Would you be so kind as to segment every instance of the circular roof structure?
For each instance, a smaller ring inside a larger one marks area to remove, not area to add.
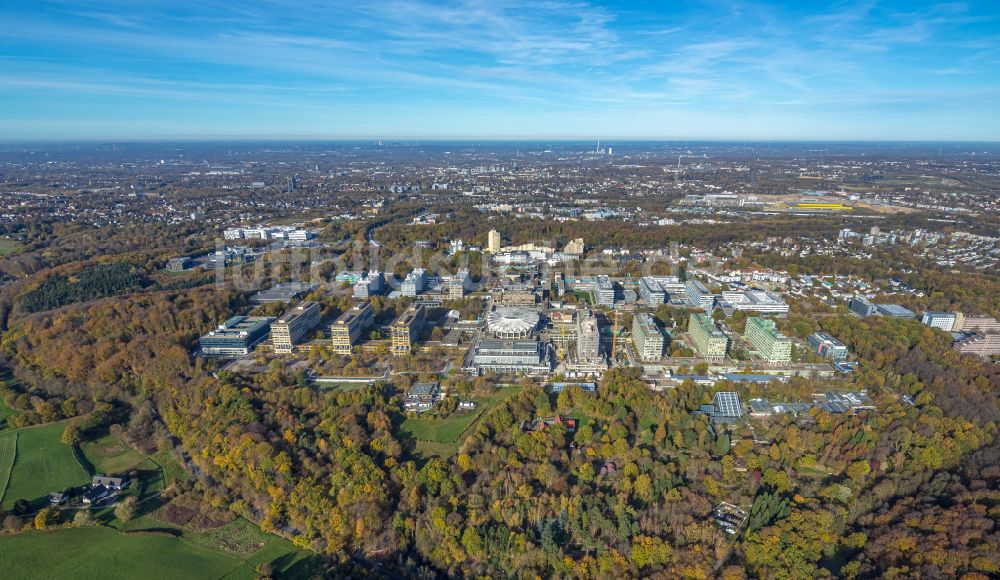
[[[532,309],[520,307],[500,307],[488,313],[487,319],[490,332],[499,337],[506,338],[521,338],[529,336],[536,328],[540,319],[539,313]]]

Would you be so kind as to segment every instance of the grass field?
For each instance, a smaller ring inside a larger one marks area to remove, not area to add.
[[[146,460],[144,456],[122,442],[113,435],[109,434],[96,440],[84,442],[80,447],[84,455],[98,473],[113,474],[126,472]]]
[[[520,387],[503,387],[488,396],[470,397],[480,404],[475,410],[457,412],[445,419],[415,418],[407,418],[399,425],[400,432],[414,439],[414,452],[426,458],[431,456],[450,457],[456,453],[461,442],[462,437],[490,407],[497,402],[513,396],[520,392]]]
[[[151,515],[146,514],[126,524],[112,527],[98,526],[27,532],[11,536],[0,536],[0,569],[4,570],[4,577],[29,579],[34,578],[207,578],[254,579],[257,564],[270,563],[280,578],[314,578],[322,571],[322,560],[310,552],[298,548],[285,539],[264,532],[247,520],[239,518],[218,529],[192,532],[164,524]],[[129,530],[122,534],[117,529]],[[172,530],[176,537],[165,530]]]
[[[162,451],[150,456],[150,460],[155,462],[162,470],[165,484],[187,480],[188,475],[178,457],[171,451]]]
[[[77,461],[69,447],[61,443],[60,439],[67,421],[25,428],[17,430],[17,453],[9,481],[3,497],[2,509],[8,510],[17,499],[25,499],[32,503],[33,507],[41,507],[47,503],[47,495],[51,492],[85,484],[90,481],[90,477]]]
[[[2,502],[9,482],[16,455],[16,449],[18,434],[16,431],[0,434],[0,502]]]
[[[478,409],[471,411],[457,412],[445,419],[408,418],[401,424],[401,430],[416,439],[436,443],[451,443],[456,441],[461,434],[479,415]]]
[[[16,241],[4,238],[0,238],[0,256],[6,255],[14,252],[20,247],[20,243]]]
[[[0,565],[10,577],[23,578],[135,578],[139,577],[206,578],[220,578],[240,566],[241,562],[233,557],[164,535],[142,534],[120,534],[103,526],[42,532],[28,532],[0,539]]]

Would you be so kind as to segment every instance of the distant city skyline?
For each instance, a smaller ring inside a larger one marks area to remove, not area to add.
[[[680,3],[498,0],[353,2],[184,2],[101,0],[90,2],[47,1],[10,3],[0,10],[0,140],[147,139],[520,139],[865,140],[1000,141],[1000,10],[994,2],[843,2],[821,8],[812,3],[714,1]]]

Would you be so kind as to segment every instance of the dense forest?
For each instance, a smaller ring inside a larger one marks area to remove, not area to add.
[[[81,270],[77,275],[72,277],[61,274],[54,274],[50,276],[36,288],[22,295],[20,299],[20,307],[27,312],[37,312],[54,309],[72,303],[125,294],[141,288],[149,282],[134,265],[127,263],[112,263],[99,265]]]

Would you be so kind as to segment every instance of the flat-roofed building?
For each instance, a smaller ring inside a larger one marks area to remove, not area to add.
[[[615,303],[615,295],[614,284],[608,276],[604,275],[599,275],[595,277],[593,285],[595,300],[598,305],[613,307]]]
[[[686,300],[688,304],[696,308],[701,308],[707,312],[713,308],[715,303],[715,295],[709,292],[707,288],[702,282],[695,280],[688,280],[684,285]]]
[[[448,286],[448,291],[449,299],[454,300],[459,300],[463,298],[468,290],[469,278],[469,271],[466,269],[460,269],[452,276]]]
[[[492,254],[500,253],[502,241],[500,232],[492,228],[488,233],[487,246],[487,250]]]
[[[251,296],[250,301],[259,304],[283,302],[284,303],[290,303],[297,297],[312,291],[317,285],[303,282],[289,282],[285,283],[279,283],[266,290],[262,290]]]
[[[698,356],[711,360],[723,360],[728,352],[728,337],[715,325],[710,316],[703,313],[692,313],[689,318],[688,334],[691,338]]]
[[[878,304],[876,307],[877,313],[883,315],[891,317],[907,319],[916,319],[916,314],[910,310],[902,306],[895,304]]]
[[[421,412],[432,409],[435,403],[440,398],[440,389],[438,383],[415,383],[407,392],[403,399],[404,408],[406,411]]]
[[[667,297],[667,293],[658,281],[650,277],[645,277],[640,280],[639,287],[639,293],[647,305],[654,306],[665,304]]]
[[[736,310],[769,314],[786,315],[789,310],[789,306],[781,297],[774,293],[760,290],[751,290],[749,291],[727,291],[722,293],[722,300],[730,305]]]
[[[577,359],[579,363],[589,363],[600,362],[602,359],[600,351],[600,336],[598,322],[596,317],[592,312],[588,311],[585,313],[581,312],[578,317],[577,323],[576,340]]]
[[[791,339],[779,332],[774,321],[759,317],[751,317],[746,320],[744,337],[769,364],[787,363],[791,361]]]
[[[407,275],[400,288],[400,293],[404,296],[415,297],[425,290],[427,283],[427,275],[425,270],[421,268],[416,268]]]
[[[957,342],[953,345],[953,349],[957,352],[961,354],[973,355],[988,359],[993,356],[1000,355],[1000,333],[978,333],[970,337]]]
[[[515,307],[519,306],[534,307],[538,301],[538,296],[532,289],[514,289],[510,290],[504,289],[501,294],[498,301],[500,306],[508,306]]]
[[[287,354],[292,352],[295,344],[299,343],[306,334],[320,323],[320,308],[317,302],[306,301],[293,308],[271,324],[271,340],[276,354]]]
[[[645,362],[653,362],[661,359],[666,345],[665,337],[651,316],[647,313],[638,313],[633,316],[632,331],[632,339],[641,360]]]
[[[369,328],[374,322],[373,308],[369,302],[360,302],[355,304],[336,319],[330,328],[332,349],[335,353],[343,355],[350,355],[354,346],[359,342],[365,330]]]
[[[405,355],[410,353],[414,344],[426,322],[426,314],[424,306],[420,304],[413,304],[404,311],[391,325],[391,354],[396,355]]]
[[[353,286],[353,294],[355,298],[366,299],[382,293],[384,289],[384,281],[383,272],[376,270],[370,270],[365,277],[357,281]]]
[[[848,355],[848,347],[843,343],[825,331],[820,331],[810,335],[807,339],[808,344],[816,354],[837,361],[843,361],[847,359]]]
[[[585,250],[584,238],[577,238],[572,240],[565,245],[563,252],[564,254],[576,256],[583,254]]]
[[[248,354],[256,345],[267,337],[273,317],[257,317],[235,316],[229,319],[199,339],[199,343],[202,354],[210,356],[243,356]]]
[[[519,373],[531,375],[545,374],[551,370],[549,350],[547,345],[536,340],[526,340],[508,341],[497,339],[483,339],[476,345],[472,359],[473,370],[479,374],[490,372],[506,374]]]
[[[850,300],[849,305],[850,311],[862,318],[866,318],[877,313],[877,307],[867,299],[861,296],[855,296]]]
[[[959,331],[967,331],[989,333],[993,333],[1000,332],[1000,322],[994,317],[982,315],[976,316],[966,316],[959,313],[959,323],[956,323],[954,330]]]
[[[946,312],[926,311],[921,318],[921,323],[928,326],[941,329],[947,332],[952,332],[955,328],[955,324],[957,320],[957,314],[953,312]]]

